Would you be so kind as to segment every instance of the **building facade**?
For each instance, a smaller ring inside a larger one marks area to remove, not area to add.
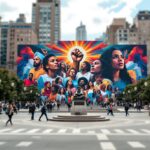
[[[106,42],[109,44],[116,44],[117,43],[117,39],[116,34],[118,35],[121,33],[116,33],[118,29],[122,28],[126,28],[128,25],[128,23],[127,23],[125,18],[118,18],[116,19],[117,18],[113,19],[113,21],[111,25],[107,27],[106,32],[106,38],[107,36]],[[122,32],[121,30],[120,32]],[[122,38],[121,36],[120,38]]]
[[[113,23],[108,27],[106,31],[107,37],[108,37],[106,42],[109,44],[137,44],[141,45],[146,44],[147,46],[148,64],[148,74],[150,74],[150,11],[140,11],[136,16],[133,22],[133,25],[129,25],[124,19],[124,21],[119,19],[114,19]],[[121,21],[116,21],[119,20]]]
[[[81,40],[86,41],[87,39],[87,37],[86,26],[82,24],[82,21],[80,25],[80,27],[79,25],[76,29],[76,40],[79,41],[83,41]]]
[[[60,27],[60,0],[37,0],[37,2],[32,4],[32,19],[33,29],[37,35],[38,39],[38,43],[41,44],[57,43],[60,39],[60,32],[61,34]]]
[[[17,54],[18,44],[37,44],[37,37],[35,33],[34,33],[32,29],[32,25],[31,23],[19,22],[1,22],[0,25],[0,61],[0,67],[3,67],[13,71],[16,72],[16,62]]]

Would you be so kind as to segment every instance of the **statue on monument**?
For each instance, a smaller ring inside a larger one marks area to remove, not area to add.
[[[85,100],[85,96],[84,95],[81,91],[81,87],[79,87],[78,86],[77,91],[73,98],[74,101],[84,101]]]

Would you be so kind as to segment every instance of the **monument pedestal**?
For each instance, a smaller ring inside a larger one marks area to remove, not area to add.
[[[72,115],[87,115],[87,108],[86,101],[80,100],[74,100],[76,101],[72,101],[71,114]]]

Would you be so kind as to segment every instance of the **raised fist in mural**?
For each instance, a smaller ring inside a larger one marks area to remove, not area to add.
[[[79,62],[82,61],[83,57],[83,53],[78,49],[76,49],[78,48],[74,49],[71,53],[72,60],[75,62]]]
[[[41,49],[41,50],[45,57],[48,53],[48,51],[42,48]]]

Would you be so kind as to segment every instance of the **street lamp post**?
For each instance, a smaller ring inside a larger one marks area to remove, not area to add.
[[[145,87],[149,86],[148,85],[148,82],[146,80],[144,83]]]
[[[144,83],[145,88],[146,87],[148,86],[148,82],[146,80]],[[150,106],[149,105],[150,105],[148,101],[148,108],[149,112],[148,110],[149,114],[150,117]]]
[[[14,89],[15,83],[13,82],[11,82],[12,91],[14,91]],[[12,92],[12,99],[14,102],[14,97]]]
[[[134,90],[135,91],[137,91],[137,87],[135,85]]]
[[[24,100],[26,100],[26,95],[27,87],[23,87],[23,92],[24,90],[23,94],[24,92]]]
[[[14,83],[13,81],[11,84],[11,85],[13,88],[15,84]]]

